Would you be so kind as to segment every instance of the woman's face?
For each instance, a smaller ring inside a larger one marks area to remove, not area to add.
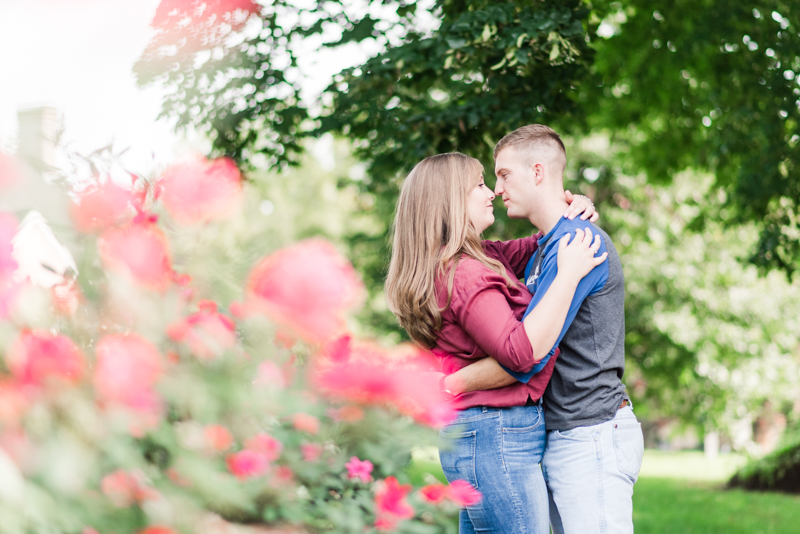
[[[492,200],[495,198],[495,194],[485,185],[482,173],[480,174],[479,180],[468,195],[467,202],[467,209],[469,218],[476,230],[480,233],[487,229],[494,221]]]

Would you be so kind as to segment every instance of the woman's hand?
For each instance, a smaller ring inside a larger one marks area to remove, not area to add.
[[[574,239],[568,233],[560,240],[557,258],[558,274],[568,276],[577,282],[585,276],[595,267],[601,264],[608,256],[607,251],[600,256],[594,257],[601,245],[601,235],[593,236],[591,229],[587,228],[586,230],[576,229]]]
[[[595,209],[591,200],[587,197],[583,195],[573,195],[569,190],[565,190],[565,200],[570,205],[564,215],[564,217],[570,220],[574,219],[577,215],[581,214],[581,219],[584,220],[588,219],[590,222],[594,222],[599,219],[599,215]]]

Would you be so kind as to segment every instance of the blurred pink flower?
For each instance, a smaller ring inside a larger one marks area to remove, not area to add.
[[[180,534],[174,530],[167,527],[159,526],[150,526],[141,531],[137,534]]]
[[[367,460],[363,461],[354,456],[345,464],[345,466],[348,472],[348,479],[358,479],[365,483],[373,480],[371,475],[374,466],[371,461]]]
[[[192,487],[192,483],[188,479],[181,475],[179,471],[174,468],[168,468],[165,472],[172,483],[180,487],[185,487],[187,488]]]
[[[70,383],[76,383],[82,378],[85,364],[83,355],[76,344],[69,337],[62,335],[54,335],[47,331],[32,330],[23,330],[18,337],[11,345],[6,355],[6,361],[10,371],[20,383],[27,385],[43,385],[50,379],[54,378]]]
[[[286,379],[280,367],[273,361],[268,360],[259,364],[256,377],[255,384],[261,386],[268,386],[269,388],[282,389],[286,387]]]
[[[17,262],[13,259],[13,249],[12,240],[17,230],[17,220],[13,215],[5,213],[0,213],[0,319],[7,316],[19,291],[19,284],[13,280],[13,276],[18,266]]]
[[[259,433],[248,440],[245,444],[245,448],[262,454],[270,461],[274,461],[278,459],[283,449],[283,444],[275,438],[265,433]]]
[[[245,449],[227,456],[226,461],[228,469],[232,474],[241,480],[254,477],[260,476],[268,472],[270,465],[269,461],[265,455],[252,450]]]
[[[218,312],[216,303],[208,300],[202,300],[199,304],[199,311],[172,325],[167,328],[167,334],[171,339],[185,343],[196,357],[206,360],[212,359],[236,345],[237,340],[234,323],[230,318]]]
[[[164,235],[156,226],[145,221],[141,223],[133,223],[120,228],[107,229],[102,235],[99,244],[100,254],[105,264],[111,269],[125,273],[142,286],[156,290],[163,290],[170,284],[172,276],[172,270],[168,242]]]
[[[254,305],[278,323],[287,326],[307,340],[314,342],[323,342],[335,336],[343,329],[345,312],[357,304],[363,292],[363,287],[350,263],[328,242],[316,239],[302,242],[274,253],[258,262],[249,274],[248,292]]]
[[[477,490],[468,482],[464,480],[455,480],[449,485],[448,497],[459,506],[464,507],[476,504],[480,501],[482,497],[481,493]]]
[[[245,12],[258,13],[261,6],[253,0],[162,0],[157,9],[153,22],[153,26],[163,25],[172,17],[191,17],[202,20],[208,19],[214,16],[218,19],[217,24],[222,23],[226,14],[234,13],[238,10]]]
[[[21,171],[19,165],[14,157],[1,152],[0,153],[0,189],[14,185],[20,181],[21,181]]]
[[[131,203],[134,197],[132,191],[121,188],[109,180],[104,183],[90,187],[80,193],[78,201],[74,202],[71,207],[71,214],[78,231],[89,232],[102,229],[114,225],[124,219],[129,214]]]
[[[290,467],[286,466],[277,466],[272,476],[272,482],[276,485],[281,489],[285,489],[286,485],[294,482],[294,473]]]
[[[357,406],[344,406],[340,408],[329,408],[327,411],[327,415],[333,420],[339,422],[345,422],[350,423],[359,421],[364,418],[364,410]]]
[[[443,400],[439,394],[438,375],[429,371],[435,364],[428,354],[415,349],[409,350],[403,347],[391,352],[369,343],[350,343],[345,351],[342,344],[333,352],[327,348],[323,352],[327,357],[314,360],[309,370],[309,378],[318,390],[332,398],[371,405],[392,405],[403,413],[412,416],[417,422],[436,427],[451,421],[456,414],[450,403]]]
[[[221,425],[215,424],[205,426],[204,430],[204,434],[207,446],[211,451],[220,452],[227,450],[234,444],[233,436],[228,429]]]
[[[444,501],[448,496],[449,490],[449,486],[442,484],[432,484],[422,487],[420,490],[420,494],[425,501],[435,504],[438,504]]]
[[[292,421],[292,423],[295,429],[301,431],[314,435],[318,433],[320,429],[320,421],[314,416],[302,412],[294,415]]]
[[[6,428],[15,427],[30,405],[30,397],[26,392],[26,386],[18,381],[3,376],[0,380],[0,422]]]
[[[51,286],[51,293],[53,305],[55,310],[58,314],[70,317],[74,315],[77,310],[82,298],[82,294],[74,279],[66,279],[62,282]]]
[[[275,334],[275,345],[280,348],[291,349],[297,342],[297,338],[289,333],[283,330],[278,329]]]
[[[0,213],[0,277],[12,274],[16,271],[18,264],[13,258],[13,247],[12,240],[17,230],[18,223],[16,218],[12,214],[4,213]]]
[[[159,198],[174,219],[180,224],[188,225],[227,218],[236,212],[243,198],[241,174],[233,161],[227,158],[214,160],[199,159],[169,168],[159,180],[157,186]]]
[[[304,443],[300,445],[301,454],[306,462],[313,462],[319,459],[322,454],[323,450],[323,446],[321,444],[309,443]]]
[[[144,474],[139,470],[123,471],[125,470],[117,470],[105,476],[101,482],[101,489],[104,495],[110,499],[115,506],[120,507],[127,507],[135,503],[140,503],[146,500],[158,498],[159,494],[156,490],[148,485]]]
[[[406,497],[412,489],[411,484],[403,485],[400,484],[395,477],[391,476],[383,480],[379,481],[375,484],[375,496],[374,500],[377,519],[375,525],[378,530],[393,530],[400,520],[408,519],[414,517],[414,508],[407,502]]]
[[[115,405],[119,405],[141,413],[155,415],[160,414],[162,403],[153,386],[161,375],[163,366],[161,356],[156,347],[137,333],[129,334],[114,334],[103,337],[95,347],[96,361],[94,375],[94,385],[101,401]]]

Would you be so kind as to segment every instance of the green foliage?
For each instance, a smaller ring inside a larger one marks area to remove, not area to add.
[[[787,281],[783,274],[775,271],[760,277],[757,268],[742,261],[759,236],[755,225],[727,226],[732,209],[726,205],[724,191],[715,186],[713,176],[692,172],[679,173],[668,186],[647,185],[644,176],[628,176],[623,168],[616,166],[618,145],[609,145],[602,135],[569,144],[572,159],[567,173],[573,189],[592,193],[602,215],[600,223],[610,233],[620,254],[626,279],[626,382],[639,415],[652,420],[660,417],[679,416],[688,424],[697,424],[704,430],[723,429],[737,448],[750,446],[751,433],[744,428],[758,417],[765,402],[788,414],[800,387],[797,355],[800,309],[800,287]]]
[[[375,232],[355,232],[348,237],[351,253],[372,294],[380,293],[388,257],[386,238],[401,176],[423,157],[456,149],[481,159],[491,175],[493,143],[522,123],[547,122],[568,128],[576,118],[578,85],[588,77],[593,53],[587,43],[588,9],[577,2],[494,3],[481,0],[462,2],[438,0],[432,10],[442,25],[430,34],[416,30],[417,4],[386,1],[372,4],[394,7],[400,19],[377,21],[369,16],[358,18],[341,2],[326,2],[309,9],[290,6],[290,2],[271,3],[239,30],[226,25],[210,30],[205,19],[194,17],[186,28],[177,26],[185,12],[153,21],[158,33],[135,68],[140,84],[159,82],[173,89],[164,104],[163,115],[176,118],[179,127],[192,126],[210,136],[215,154],[231,156],[246,166],[283,168],[297,162],[303,137],[339,132],[355,143],[355,155],[369,164],[365,178],[354,182],[372,203],[365,208],[374,215]],[[295,41],[313,38],[336,23],[346,30],[324,46],[332,47],[373,37],[386,46],[385,51],[362,66],[341,72],[326,92],[331,104],[312,114],[299,99],[303,77],[298,75]],[[502,217],[496,229],[507,237],[523,232],[521,225]],[[372,315],[374,321],[388,326],[394,323],[385,312]],[[388,41],[386,28],[401,37]],[[185,32],[204,38],[183,39]]]
[[[229,156],[242,163],[253,164],[257,154],[268,167],[282,168],[297,163],[302,148],[299,142],[308,132],[309,110],[300,98],[302,76],[298,68],[298,48],[303,40],[314,39],[320,42],[323,35],[338,34],[327,46],[335,46],[380,36],[386,25],[376,28],[376,21],[368,15],[359,15],[357,7],[341,2],[312,2],[304,8],[291,0],[281,0],[251,6],[254,11],[234,10],[236,3],[216,14],[199,8],[199,3],[163,0],[153,21],[155,35],[134,68],[139,84],[162,83],[173,90],[165,99],[162,115],[176,119],[178,128],[191,126],[209,135],[215,154]],[[403,34],[405,27],[411,25],[416,7],[401,0],[377,0],[371,4],[383,6],[399,15],[392,25]]]
[[[800,440],[797,436],[793,436],[794,439],[788,440],[780,447],[765,457],[751,461],[736,473],[728,483],[729,487],[761,491],[781,491],[791,493],[800,493]]]
[[[586,85],[592,128],[607,129],[628,143],[630,163],[639,171],[645,171],[652,183],[668,183],[678,171],[693,167],[711,170],[726,195],[725,205],[734,209],[730,223],[755,222],[760,230],[759,241],[746,252],[757,265],[767,268],[776,267],[790,274],[800,266],[800,237],[796,215],[800,200],[800,182],[796,177],[800,151],[800,87],[796,81],[800,68],[800,6],[795,2],[768,0],[695,2],[689,1],[629,0],[612,3],[605,30],[616,32],[611,38],[592,41],[597,52],[595,67],[603,82],[598,89]]]
[[[210,135],[215,153],[229,155],[246,164],[282,167],[297,162],[302,136],[341,132],[355,143],[356,155],[369,163],[368,178],[359,185],[375,195],[377,216],[387,226],[397,189],[397,180],[424,156],[458,149],[479,158],[490,168],[490,149],[502,135],[526,123],[544,122],[569,135],[585,127],[606,131],[628,145],[630,161],[654,183],[668,183],[675,173],[690,167],[711,170],[734,211],[730,223],[756,222],[761,236],[750,252],[750,259],[765,269],[776,267],[791,275],[800,261],[800,232],[796,215],[800,199],[800,187],[793,177],[798,156],[798,111],[800,52],[796,4],[782,0],[684,2],[649,0],[491,3],[484,0],[436,1],[431,11],[441,24],[431,32],[418,30],[418,5],[401,1],[373,1],[370,6],[391,8],[397,16],[356,15],[352,5],[329,1],[304,9],[284,0],[260,7],[260,13],[243,20],[241,13],[215,20],[181,11],[166,16],[166,0],[153,23],[157,32],[135,69],[140,83],[161,82],[173,90],[164,103],[164,114]],[[301,42],[320,42],[324,31],[330,48],[374,38],[385,49],[366,63],[340,73],[321,101],[308,108],[299,98],[303,78],[296,63]],[[522,227],[501,219],[505,237],[520,234]]]

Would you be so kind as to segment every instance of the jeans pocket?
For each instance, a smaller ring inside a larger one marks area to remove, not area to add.
[[[478,488],[475,465],[477,431],[461,432],[448,432],[443,428],[439,433],[439,450],[440,460],[444,474],[449,482],[456,480],[467,480],[476,490]]]
[[[617,462],[617,466],[620,472],[628,476],[635,482],[638,477],[642,462],[644,445],[643,440],[643,435],[640,423],[621,423],[615,424],[613,429],[614,445]]]

